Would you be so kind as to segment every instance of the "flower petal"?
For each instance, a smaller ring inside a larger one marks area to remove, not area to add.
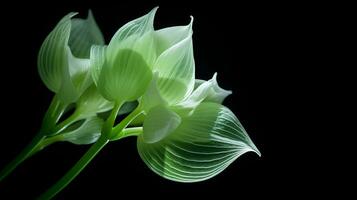
[[[77,102],[77,112],[79,112],[81,117],[79,118],[84,118],[91,117],[96,115],[96,113],[100,113],[105,112],[113,108],[114,104],[113,103],[108,101],[104,98],[101,95],[94,84],[92,84],[82,95]]]
[[[156,45],[158,55],[159,55],[166,50],[184,39],[189,36],[192,32],[193,17],[191,15],[191,20],[189,24],[185,26],[177,26],[165,28],[155,31],[155,35]]]
[[[114,60],[120,50],[129,48],[130,49],[131,49],[136,45],[137,41],[141,38],[146,34],[154,30],[153,25],[153,21],[158,7],[156,7],[153,9],[147,14],[141,17],[131,21],[120,28],[115,34],[112,38],[108,46],[108,50],[107,57],[110,60]],[[150,37],[146,40],[142,41],[143,44],[144,42],[150,39]]]
[[[167,107],[160,105],[151,109],[144,121],[143,128],[143,141],[147,143],[154,143],[159,141],[164,138],[171,133],[178,127],[181,122],[181,117],[174,112],[170,110]]]
[[[72,26],[69,40],[68,44],[74,56],[80,58],[89,58],[90,53],[90,49],[92,45],[104,45],[104,38],[95,20],[91,11],[92,10],[89,10],[87,19],[85,19],[75,18],[71,20]]]
[[[98,84],[98,89],[103,96],[105,98],[110,101],[122,102],[129,101],[133,101],[137,99],[143,95],[152,78],[152,73],[150,69],[145,61],[141,55],[129,49],[125,49],[118,52],[116,59],[112,62],[105,62],[99,77]]]
[[[226,97],[233,93],[231,92],[233,91],[223,89],[218,85],[217,78],[217,73],[215,73],[210,81],[212,81],[212,90],[210,90],[207,96],[204,100],[204,101],[209,102],[222,103]],[[207,81],[196,79],[195,82],[195,88]]]
[[[60,90],[63,80],[63,76],[69,76],[68,65],[68,56],[67,45],[70,34],[71,26],[71,18],[77,13],[70,13],[61,19],[61,20],[46,38],[43,43],[40,49],[38,57],[38,68],[39,74],[42,80],[49,89],[54,92],[58,92]]]
[[[202,103],[194,112],[191,116],[182,119],[180,126],[172,133],[165,138],[156,143],[149,144],[144,141],[143,135],[139,135],[137,145],[139,154],[148,167],[160,176],[174,181],[183,182],[193,182],[202,181],[212,177],[220,173],[236,159],[243,154],[250,151],[254,152],[260,155],[260,153],[253,143],[240,123],[233,113],[227,108],[221,105],[213,103]]]
[[[62,134],[63,139],[61,140],[66,141],[76,144],[90,144],[95,142],[100,137],[101,133],[101,129],[104,122],[103,120],[97,117],[87,118],[77,129]]]
[[[195,66],[193,54],[192,36],[191,34],[180,42],[171,47],[161,54],[158,58],[154,66],[153,71],[159,73],[158,87],[163,98],[171,105],[175,104],[186,98],[192,91],[194,86],[194,80]]]

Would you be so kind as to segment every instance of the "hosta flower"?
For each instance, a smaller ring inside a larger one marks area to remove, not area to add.
[[[39,133],[22,153],[0,172],[0,182],[24,160],[48,145],[58,141],[68,141],[75,144],[87,144],[94,143],[82,158],[50,189],[39,198],[50,199],[67,185],[91,160],[108,142],[131,136],[137,136],[137,148],[141,158],[152,171],[165,178],[180,182],[195,182],[205,180],[218,174],[244,153],[251,152],[260,153],[233,112],[221,104],[231,92],[220,87],[217,82],[217,73],[208,81],[195,79],[195,64],[193,51],[192,34],[193,17],[188,25],[170,27],[158,30],[154,30],[153,23],[157,8],[153,8],[149,13],[126,24],[118,30],[106,46],[103,37],[90,11],[86,20],[73,18],[75,13],[67,14],[46,38],[41,47],[38,58],[38,70],[41,78],[47,87],[56,94],[45,116]],[[117,115],[128,114],[116,125]],[[66,120],[63,114],[72,110],[74,111]]]
[[[41,79],[50,90],[56,93],[60,100],[65,103],[71,103],[76,101],[92,82],[92,80],[89,72],[89,59],[90,47],[94,44],[103,45],[104,41],[103,37],[90,11],[87,18],[88,19],[70,19],[77,13],[71,13],[65,16],[57,25],[51,33],[47,36],[40,49],[38,57],[38,69]]]

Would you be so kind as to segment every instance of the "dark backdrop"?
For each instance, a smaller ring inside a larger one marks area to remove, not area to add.
[[[108,144],[91,163],[63,192],[58,195],[58,199],[85,198],[103,196],[109,199],[126,199],[125,195],[135,196],[144,194],[149,197],[169,199],[172,195],[185,197],[189,195],[218,195],[222,197],[235,196],[239,200],[242,194],[245,197],[272,196],[283,196],[282,191],[295,195],[300,193],[296,191],[293,179],[299,177],[300,169],[296,165],[294,151],[285,149],[294,138],[289,136],[297,136],[296,126],[290,126],[294,120],[290,115],[300,108],[300,104],[294,103],[297,84],[291,80],[296,80],[299,62],[296,56],[297,50],[294,46],[304,41],[299,35],[304,34],[297,28],[304,17],[304,13],[298,12],[293,5],[287,5],[266,3],[236,4],[219,1],[211,3],[197,4],[181,1],[167,3],[159,2],[137,2],[119,1],[115,3],[103,2],[79,4],[48,1],[48,3],[39,5],[24,5],[2,6],[1,49],[1,94],[0,168],[10,161],[30,140],[39,128],[43,116],[53,95],[42,83],[37,72],[36,60],[38,51],[43,40],[61,18],[70,11],[78,11],[80,17],[85,17],[89,8],[91,8],[107,42],[120,26],[131,20],[143,15],[155,6],[160,5],[155,21],[155,28],[188,24],[190,15],[194,15],[193,35],[196,66],[196,77],[202,79],[210,79],[214,72],[218,72],[218,80],[222,87],[234,92],[224,103],[237,115],[261,153],[262,157],[249,153],[243,155],[218,176],[203,182],[191,184],[176,183],[164,179],[151,172],[141,160],[137,152],[135,138],[129,138]],[[58,143],[47,148],[24,163],[0,185],[0,199],[11,199],[22,196],[32,199],[55,183],[85,152],[89,146],[78,146],[67,143]]]

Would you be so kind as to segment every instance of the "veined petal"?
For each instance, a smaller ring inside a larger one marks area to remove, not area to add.
[[[207,95],[207,96],[204,100],[204,101],[209,102],[222,103],[226,97],[233,93],[231,92],[233,91],[223,89],[218,85],[217,78],[217,73],[215,73],[213,77],[210,81],[212,82],[212,88]],[[195,88],[200,86],[201,85],[207,81],[196,79],[195,82]]]
[[[144,35],[149,32],[154,30],[153,25],[153,21],[158,7],[153,8],[149,13],[126,24],[119,29],[112,38],[108,46],[108,50],[107,57],[110,60],[114,60],[120,50],[129,48],[130,49],[135,46],[136,42]]]
[[[154,73],[152,80],[148,88],[142,97],[141,96],[140,103],[141,105],[143,110],[147,113],[149,112],[151,108],[156,107],[154,106],[162,105],[166,106],[167,104],[167,102],[163,99],[157,86],[158,77],[158,73]]]
[[[91,47],[90,56],[90,69],[92,77],[93,80],[96,85],[98,84],[99,77],[103,66],[105,62],[106,56],[106,50],[107,46],[92,45],[94,46]]]
[[[156,42],[157,54],[159,55],[166,50],[184,39],[189,36],[192,32],[193,17],[191,15],[191,20],[189,24],[185,26],[177,26],[165,28],[155,31],[155,38]]]
[[[91,11],[89,9],[87,19],[85,19],[75,18],[71,20],[72,26],[69,40],[68,44],[74,56],[80,58],[89,58],[91,46],[94,45],[104,45],[104,38],[95,20]]]
[[[119,51],[117,56],[114,62],[110,62],[106,61],[103,66],[99,78],[98,85],[98,89],[103,96],[105,98],[110,101],[122,102],[129,101],[133,101],[137,99],[143,95],[150,82],[152,77],[152,73],[150,69],[145,61],[141,55],[129,49],[125,49],[120,51]]]
[[[211,79],[207,81],[199,80],[199,84],[197,84],[198,82],[196,78],[195,83],[195,88],[193,92],[184,100],[176,105],[173,106],[173,109],[179,111],[182,116],[185,115],[189,115],[201,102],[205,101],[209,102],[222,103],[225,97],[232,93],[229,91],[223,89],[219,87],[216,79],[217,75],[217,73],[215,73]]]
[[[70,13],[61,19],[61,20],[46,38],[43,43],[40,49],[38,57],[38,68],[39,74],[42,80],[48,88],[52,91],[56,93],[60,90],[64,77],[65,76],[69,76],[68,65],[68,56],[67,45],[70,34],[71,26],[71,18],[77,13]]]
[[[141,157],[151,170],[163,177],[174,181],[183,182],[193,182],[202,181],[217,175],[232,163],[236,159],[243,154],[250,151],[254,152],[260,155],[260,153],[251,140],[241,124],[232,112],[227,108],[221,105],[214,103],[201,103],[189,117],[183,118],[179,127],[172,133],[158,142],[150,144],[144,141],[143,135],[139,135],[137,144],[138,150]]]
[[[171,105],[175,104],[186,98],[192,91],[194,86],[194,80],[195,66],[193,54],[192,38],[190,33],[190,35],[180,42],[171,47],[161,54],[154,65],[153,71],[155,71],[159,73],[158,87],[163,98]]]
[[[170,110],[167,107],[160,105],[151,109],[144,121],[143,126],[143,141],[147,143],[154,143],[159,141],[167,136],[171,133],[178,127],[181,122],[181,117],[174,112]]]
[[[62,141],[67,141],[76,144],[90,144],[95,142],[100,137],[101,131],[102,126],[104,122],[103,120],[97,117],[93,117],[86,119],[80,126],[74,130],[64,133],[63,133],[62,137],[63,137]]]
[[[97,114],[95,113],[100,113],[105,112],[113,108],[114,104],[113,103],[108,101],[104,98],[102,96],[99,92],[94,84],[92,84],[81,96],[77,102],[77,111],[81,114],[81,118],[85,118],[94,116]]]

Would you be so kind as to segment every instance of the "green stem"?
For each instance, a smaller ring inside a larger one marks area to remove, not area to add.
[[[44,134],[40,133],[38,133],[32,140],[15,158],[7,165],[5,167],[0,173],[0,181],[1,181],[5,178],[20,164],[26,159],[30,156],[31,156],[33,151],[35,150],[37,146],[44,138],[45,137]]]
[[[43,194],[38,198],[41,199],[51,199],[73,180],[87,165],[103,147],[107,144],[109,140],[104,137],[100,137],[98,141],[90,147],[90,148],[80,160],[68,171],[66,175],[62,177],[59,181]]]
[[[116,118],[121,106],[123,105],[123,102],[119,103],[115,103],[114,107],[110,115],[106,121],[103,126],[102,133],[103,134],[107,137],[105,138],[109,138],[112,132],[112,131],[115,121]]]
[[[65,120],[60,123],[51,130],[51,134],[55,135],[56,134],[60,132],[79,119],[80,113],[75,111],[72,115]]]
[[[56,135],[43,138],[43,140],[41,140],[31,153],[29,157],[41,150],[50,145],[56,142],[61,141],[63,140],[63,136],[62,134],[58,134]]]
[[[43,194],[38,198],[40,199],[50,199],[53,197],[68,185],[85,167],[95,156],[109,141],[108,139],[111,134],[112,130],[117,114],[118,113],[120,108],[123,103],[116,103],[110,115],[104,124],[103,127],[101,136],[95,144],[91,146],[91,147],[81,159],[62,177],[59,181]]]
[[[110,140],[111,141],[119,140],[120,139],[131,136],[137,136],[141,134],[142,134],[143,130],[143,127],[134,127],[132,128],[126,128],[123,130],[118,134],[112,137]]]
[[[124,130],[131,122],[133,120],[141,114],[143,113],[143,109],[142,111],[140,104],[137,108],[121,121],[118,125],[114,127],[112,133],[113,133],[111,139],[114,138]]]
[[[62,115],[67,105],[61,103],[56,94],[53,98],[51,103],[46,113],[42,122],[41,130],[40,132],[48,133],[56,124]]]

